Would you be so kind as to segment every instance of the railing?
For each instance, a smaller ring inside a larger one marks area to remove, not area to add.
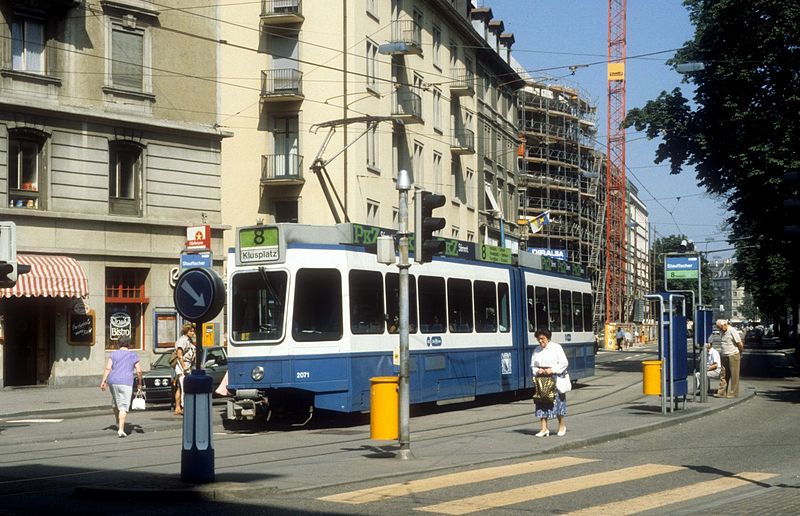
[[[452,81],[450,84],[450,90],[455,93],[465,94],[469,95],[474,94],[475,80],[474,72],[462,66],[463,67],[457,67],[451,68],[451,77]]]
[[[288,68],[282,69],[262,70],[262,78],[261,95],[266,97],[275,96],[290,96],[295,97],[302,96],[302,72],[296,69]]]
[[[456,129],[453,134],[451,147],[455,149],[462,149],[474,152],[474,146],[475,136],[472,130],[465,128]]]
[[[262,167],[261,182],[281,181],[302,182],[303,180],[302,170],[303,156],[295,154],[271,154],[267,155],[262,155]]]
[[[420,95],[407,89],[401,89],[394,92],[394,105],[392,114],[395,116],[401,116],[412,117],[421,120],[422,118],[422,101]]]
[[[410,47],[414,47],[416,49],[421,49],[421,27],[413,20],[396,20],[392,22],[392,43],[403,43]]]
[[[291,15],[302,16],[302,4],[301,0],[262,0],[261,16],[280,16]]]

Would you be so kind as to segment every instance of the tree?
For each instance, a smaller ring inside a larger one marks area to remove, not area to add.
[[[684,80],[695,85],[693,103],[685,98],[680,89],[662,93],[643,107],[632,109],[628,114],[625,126],[633,126],[651,139],[659,137],[663,140],[656,150],[655,163],[669,162],[672,175],[679,173],[684,165],[695,166],[698,185],[728,202],[731,243],[735,244],[737,263],[734,272],[736,278],[753,296],[754,302],[765,313],[785,315],[788,306],[797,314],[800,268],[793,246],[783,235],[783,202],[789,189],[784,177],[785,172],[800,167],[797,143],[800,139],[800,33],[800,5],[797,1],[772,0],[684,0],[695,29],[694,38],[686,43],[667,64],[674,66],[679,63],[702,62],[706,68],[686,76]]]

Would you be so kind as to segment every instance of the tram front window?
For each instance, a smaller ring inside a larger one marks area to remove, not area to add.
[[[282,339],[284,323],[287,280],[287,274],[282,271],[274,271],[268,272],[261,270],[257,271],[235,274],[232,279],[231,286],[232,291],[231,306],[232,326],[231,330],[233,341],[238,342],[273,340]]]

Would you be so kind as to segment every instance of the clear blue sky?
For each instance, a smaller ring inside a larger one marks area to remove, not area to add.
[[[512,48],[516,59],[535,77],[549,76],[581,88],[598,109],[599,140],[605,148],[607,103],[606,70],[608,19],[608,2],[601,0],[481,0],[482,5],[490,7],[495,17],[504,20],[506,32],[514,32],[516,42]],[[725,242],[726,231],[719,229],[727,216],[723,201],[709,196],[697,186],[694,169],[686,167],[680,175],[670,175],[667,163],[657,165],[653,162],[658,140],[649,141],[631,127],[627,133],[626,159],[628,179],[639,188],[639,196],[645,203],[658,236],[685,234],[696,243],[699,250],[730,249],[730,245]],[[634,0],[627,2],[627,92],[626,109],[640,107],[664,90],[669,91],[681,85],[681,75],[664,64],[666,60],[693,35],[694,29],[680,0]],[[685,96],[692,98],[692,85],[682,85]],[[724,251],[710,257],[730,257],[732,251]],[[577,68],[571,76],[569,65],[590,65]],[[662,51],[669,52],[643,57],[636,56]]]

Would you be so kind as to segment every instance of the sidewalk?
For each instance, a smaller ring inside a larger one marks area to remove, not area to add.
[[[111,398],[108,390],[102,392],[98,385],[94,387],[51,387],[47,386],[9,387],[0,390],[0,420],[18,416],[45,415],[51,413],[102,410],[111,410]]]

